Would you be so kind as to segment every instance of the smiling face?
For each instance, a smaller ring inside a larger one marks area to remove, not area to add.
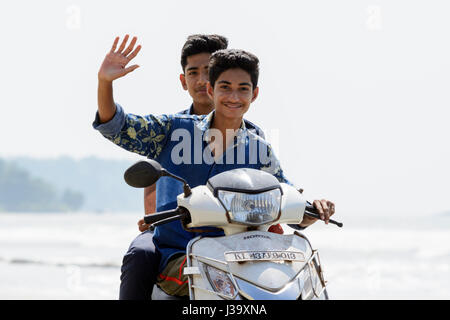
[[[242,69],[238,68],[232,68],[221,73],[215,82],[214,87],[212,87],[208,82],[208,94],[213,101],[215,108],[215,117],[219,119],[223,119],[235,121],[242,121],[243,116],[248,110],[251,103],[256,99],[259,90],[257,86],[254,90],[253,88],[251,78],[249,73]]]
[[[212,100],[207,94],[206,86],[209,78],[208,73],[208,67],[210,55],[209,53],[200,53],[187,57],[187,64],[185,68],[184,73],[180,75],[180,80],[184,90],[187,90],[192,98],[195,106],[196,104],[203,105],[210,105],[212,108]]]

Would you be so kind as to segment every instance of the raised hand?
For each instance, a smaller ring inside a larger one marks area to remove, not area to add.
[[[98,77],[99,81],[111,82],[116,79],[124,76],[139,67],[138,65],[132,65],[127,67],[128,63],[137,55],[141,48],[140,44],[134,49],[137,39],[137,37],[133,37],[130,43],[126,49],[125,48],[128,41],[129,35],[126,35],[123,40],[119,48],[116,50],[119,41],[119,37],[115,38],[113,45],[110,51],[106,56],[102,64],[98,73]]]

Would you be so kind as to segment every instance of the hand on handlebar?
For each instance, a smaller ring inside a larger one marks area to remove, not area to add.
[[[143,218],[139,220],[137,224],[138,224],[139,231],[143,232],[149,229],[150,225],[145,223],[144,219]]]
[[[315,200],[313,201],[313,205],[319,215],[321,220],[324,220],[327,225],[330,221],[330,217],[335,213],[335,206],[333,202],[323,199],[321,200]],[[301,224],[300,225],[304,227],[308,226],[316,222],[319,219],[309,216],[305,215]],[[303,194],[304,189],[301,188],[297,190],[302,194]]]
[[[329,218],[335,213],[335,206],[333,202],[324,199],[322,200],[314,200],[312,204],[308,202],[307,209],[304,216],[302,221],[300,224],[301,227],[307,227],[315,223],[318,219],[323,220],[327,224],[331,222],[332,223],[342,227],[342,223],[335,221]]]
[[[328,200],[324,199],[320,200],[314,200],[312,205],[316,208],[321,220],[325,221],[325,224],[328,224],[331,216],[335,213],[335,207],[334,203]]]

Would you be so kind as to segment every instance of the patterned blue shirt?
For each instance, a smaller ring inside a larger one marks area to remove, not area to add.
[[[234,139],[234,143],[218,158],[206,157],[211,134],[209,130],[214,116],[214,111],[207,115],[174,114],[170,115],[152,115],[142,116],[131,114],[126,114],[120,105],[116,104],[116,112],[113,118],[108,122],[101,124],[97,113],[93,126],[97,130],[106,138],[115,144],[127,150],[158,161],[166,170],[186,180],[192,188],[201,185],[205,185],[208,179],[222,172],[238,168],[252,168],[266,171],[272,174],[281,182],[289,183],[283,173],[278,160],[273,153],[271,146],[263,139],[247,127],[248,122],[243,121]],[[164,269],[170,256],[176,253],[185,252],[188,242],[200,234],[184,230],[179,220],[156,227],[153,240],[161,255],[160,271]],[[177,196],[183,192],[183,183],[167,177],[161,177],[158,181],[156,186],[157,196],[156,206],[157,212],[177,208]],[[217,229],[205,228],[212,231],[201,235],[216,236],[222,236],[224,232]],[[188,148],[180,148],[184,143]]]

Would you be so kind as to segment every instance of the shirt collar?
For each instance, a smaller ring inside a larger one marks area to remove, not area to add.
[[[193,102],[188,110],[187,114],[192,115],[194,115],[194,109]]]
[[[198,123],[195,125],[204,133],[203,136],[203,140],[207,142],[211,141],[210,140],[210,137],[209,130],[211,127],[212,121],[214,117],[215,112],[214,110],[207,115]],[[237,132],[235,139],[235,141],[241,141],[241,142],[245,141],[247,130],[244,119],[242,119],[242,122],[240,127]]]

